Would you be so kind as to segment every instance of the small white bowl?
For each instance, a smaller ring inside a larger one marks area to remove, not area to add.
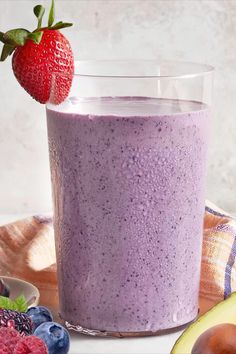
[[[10,299],[14,300],[17,296],[24,295],[26,299],[28,306],[37,306],[39,302],[40,294],[38,288],[34,286],[34,285],[30,283],[17,278],[8,277],[4,276],[0,276],[1,279],[9,286],[10,292]]]

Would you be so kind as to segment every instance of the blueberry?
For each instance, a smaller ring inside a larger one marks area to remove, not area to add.
[[[68,332],[64,327],[57,323],[53,322],[47,322],[43,323],[35,330],[34,335],[42,339],[46,344],[48,348],[49,354],[66,354],[69,352],[70,342],[70,337]]]
[[[1,278],[0,281],[0,296],[9,297],[10,293],[10,291],[8,286]]]
[[[49,322],[53,321],[53,318],[51,313],[46,307],[40,306],[35,306],[37,307],[32,307],[27,310],[27,314],[31,319],[33,323],[33,331],[40,325],[45,322]]]

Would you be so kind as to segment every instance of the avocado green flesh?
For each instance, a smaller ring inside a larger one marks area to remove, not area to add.
[[[216,325],[225,323],[236,324],[236,292],[231,294],[231,296],[225,300],[219,303],[199,318],[186,329],[176,342],[172,349],[171,354],[191,354],[192,349],[196,341],[200,335],[208,329]]]

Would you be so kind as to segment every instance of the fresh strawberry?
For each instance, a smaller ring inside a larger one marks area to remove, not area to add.
[[[41,103],[46,103],[49,99],[52,86],[52,73],[64,73],[56,78],[57,80],[57,96],[54,92],[52,99],[56,102],[53,103],[61,103],[68,95],[70,89],[74,68],[74,63],[72,51],[68,40],[58,30],[44,29],[42,38],[39,44],[35,44],[31,39],[27,41],[24,46],[16,48],[13,57],[12,64],[14,73],[21,86],[34,98]]]
[[[72,81],[74,70],[74,62],[73,53],[69,42],[59,29],[71,26],[71,23],[67,23],[59,22],[53,25],[54,19],[54,0],[52,0],[52,3],[47,27],[42,28],[42,19],[45,11],[44,6],[38,5],[34,7],[34,13],[38,19],[38,26],[36,30],[32,32],[22,29],[11,30],[5,33],[0,32],[0,39],[4,45],[0,61],[4,61],[7,57],[13,53],[12,63],[13,71],[20,85],[35,99],[41,103],[45,103],[50,100],[52,103],[59,104],[65,100],[69,93]]]

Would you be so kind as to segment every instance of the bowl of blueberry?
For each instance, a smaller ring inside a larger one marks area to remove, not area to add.
[[[37,306],[39,298],[39,294],[37,290],[30,298],[29,293],[31,294],[34,289],[33,284],[30,292],[28,287],[28,293],[25,289],[26,285],[22,284],[20,279],[14,280],[21,283],[21,286],[25,286],[23,291],[22,287],[18,288],[18,293],[16,290],[16,285],[13,278],[1,277],[0,280],[0,354],[26,354],[30,353],[41,354],[66,354],[69,352],[70,344],[70,337],[68,331],[60,324],[53,321],[53,316],[49,309],[43,306]]]

